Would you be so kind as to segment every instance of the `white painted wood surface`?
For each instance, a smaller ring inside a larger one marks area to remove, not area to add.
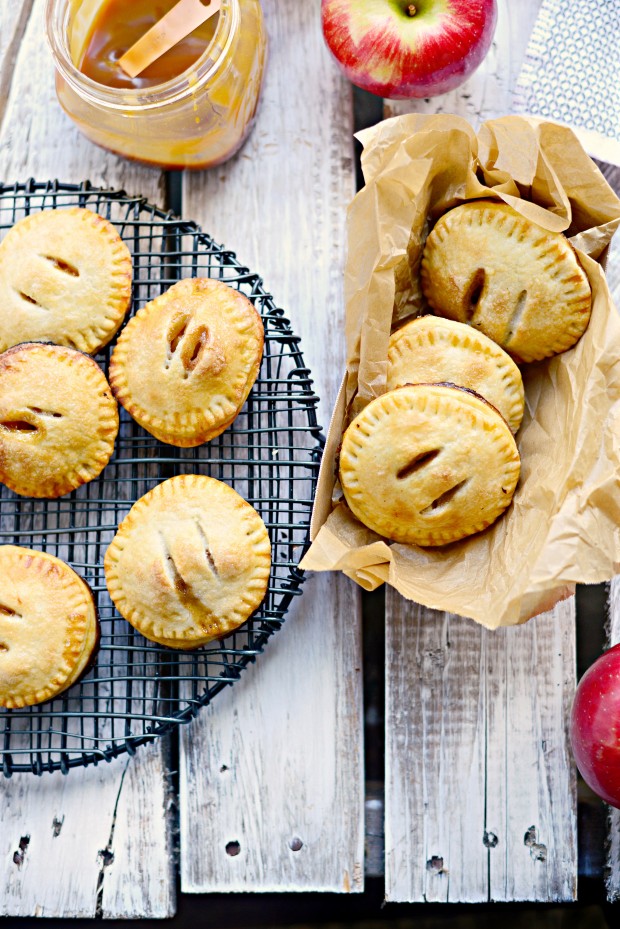
[[[574,607],[571,601],[524,627],[489,634],[468,621],[421,609],[388,592],[387,651],[386,893],[389,900],[573,899],[576,873],[574,782],[564,733],[574,682]],[[324,575],[309,578],[305,594],[256,665],[181,734],[182,889],[186,891],[361,890],[363,885],[363,778],[359,597],[348,579]],[[186,180],[184,215],[199,222],[259,272],[291,316],[323,402],[321,417],[327,424],[343,362],[341,278],[345,207],[353,192],[350,91],[322,46],[317,4],[264,0],[271,42],[271,63],[258,123],[249,144],[232,163]],[[174,912],[174,879],[168,827],[170,801],[162,746],[158,744],[114,763],[58,776],[18,776],[0,783],[0,915],[163,917]],[[116,186],[165,202],[162,173],[113,158],[82,139],[56,103],[42,23],[43,0],[0,4],[0,179],[53,178]],[[456,93],[418,105],[420,112],[459,112],[475,122],[505,113],[539,1],[500,2],[500,19],[494,47],[480,72]],[[609,894],[620,899],[620,818],[612,814]],[[620,640],[620,587],[612,584],[612,641]],[[620,284],[620,262],[610,263],[609,278]],[[226,843],[239,841],[240,855],[226,855]],[[403,108],[386,102],[386,115]]]
[[[169,844],[169,799],[163,744],[141,748],[133,760],[125,757],[111,763],[72,771],[67,775],[15,775],[9,780],[0,779],[0,916],[100,916],[114,918],[171,916],[175,908],[175,884]],[[0,117],[4,115],[0,131],[0,178],[4,181],[56,178],[66,181],[92,180],[93,185],[124,187],[162,204],[164,191],[162,174],[110,156],[83,139],[57,104],[53,84],[53,66],[44,38],[43,16],[44,0],[0,4]]]
[[[575,682],[574,601],[570,601],[525,626],[489,633],[469,621],[409,604],[388,588],[386,614],[386,898],[393,901],[571,900],[576,896],[577,856],[575,775],[567,739],[566,725]],[[523,56],[540,3],[536,0],[516,4],[500,0],[498,25],[492,49],[478,72],[460,89],[444,97],[407,104],[385,101],[386,116],[410,111],[458,113],[475,124],[508,113]]]
[[[489,632],[462,618],[432,611],[391,596],[385,654],[391,657],[386,692],[386,893],[389,900],[448,902],[573,899],[576,888],[575,792],[565,727],[575,682],[567,656],[573,656],[574,610],[570,601],[530,623],[525,641],[522,627]]]
[[[363,887],[363,781],[360,612],[358,591],[348,579],[334,574],[309,577],[304,595],[291,609],[283,628],[268,645],[264,655],[181,736],[181,888],[185,892],[299,890],[360,891]],[[186,177],[183,212],[236,252],[241,261],[260,272],[276,300],[290,315],[322,401],[320,417],[326,427],[344,366],[342,277],[345,209],[354,192],[351,88],[339,75],[322,42],[318,4],[266,0],[263,4],[270,40],[270,60],[258,120],[250,141],[235,160],[211,172]],[[239,842],[239,855],[227,855],[226,844]]]

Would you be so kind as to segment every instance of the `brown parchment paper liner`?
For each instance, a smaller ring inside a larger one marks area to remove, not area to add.
[[[328,435],[312,522],[313,544],[300,565],[309,570],[341,570],[369,590],[386,581],[407,597],[427,606],[469,617],[490,628],[520,623],[573,593],[576,582],[593,583],[610,579],[620,568],[620,322],[598,262],[620,221],[620,202],[570,130],[557,125],[513,116],[485,123],[478,135],[461,117],[411,115],[390,119],[359,135],[364,147],[362,163],[366,185],[350,205],[348,217],[348,255],[345,275],[347,370]],[[437,550],[388,542],[362,525],[347,508],[336,476],[338,449],[344,427],[369,401],[385,391],[388,340],[393,324],[425,308],[416,277],[421,253],[429,229],[441,214],[464,200],[483,197],[498,198],[547,229],[564,232],[578,252],[593,289],[593,312],[587,331],[574,348],[545,362],[522,366],[527,408],[517,441],[522,459],[521,479],[512,504],[506,514],[485,532]]]

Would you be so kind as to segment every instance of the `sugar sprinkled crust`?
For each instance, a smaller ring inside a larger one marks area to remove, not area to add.
[[[66,563],[46,553],[7,545],[0,548],[0,706],[12,709],[40,703],[51,699],[75,683],[90,664],[99,639],[99,627],[93,597],[89,587]]]
[[[444,545],[480,531],[492,523],[509,506],[519,477],[520,461],[515,441],[505,421],[491,405],[470,391],[451,386],[422,384],[402,387],[388,392],[369,403],[345,431],[340,458],[340,477],[346,500],[351,510],[366,526],[385,537],[399,542],[430,546]]]
[[[122,323],[131,302],[132,260],[128,249],[110,222],[90,210],[75,207],[67,209],[47,210],[29,215],[15,224],[0,244],[0,351],[26,341],[49,341],[93,354],[110,341]]]
[[[271,547],[266,527],[257,511],[228,485],[204,475],[181,475],[163,482],[137,501],[123,521],[106,553],[104,562],[107,586],[111,597],[120,613],[147,638],[172,647],[190,649],[229,634],[249,618],[263,600],[268,584],[271,562]]]
[[[449,382],[475,391],[497,408],[514,433],[520,426],[524,410],[524,392],[521,374],[513,360],[495,343],[472,327],[436,316],[424,316],[412,320],[392,334],[389,344],[387,390],[413,383]]]
[[[421,265],[421,282],[424,293],[435,313],[479,329],[508,352],[517,361],[529,362],[542,359],[567,350],[577,342],[587,327],[591,311],[591,291],[587,278],[566,238],[559,233],[550,232],[523,217],[506,204],[481,200],[460,205],[442,216],[427,239]]]
[[[114,350],[110,366],[110,383],[117,399],[140,425],[161,441],[181,447],[192,447],[214,438],[226,429],[238,414],[258,375],[264,344],[264,332],[261,319],[251,302],[241,293],[221,282],[205,278],[182,280],[141,309],[124,329]]]
[[[34,497],[53,498],[63,495],[98,476],[112,455],[119,424],[117,405],[103,372],[91,357],[69,348],[41,343],[26,343],[14,347],[0,355],[0,481],[18,494]]]

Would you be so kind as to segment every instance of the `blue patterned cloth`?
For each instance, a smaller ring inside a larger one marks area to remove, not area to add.
[[[588,153],[600,159],[620,166],[620,0],[573,0],[572,4],[564,0],[543,0],[528,47],[516,90],[514,111],[563,123],[575,129]]]

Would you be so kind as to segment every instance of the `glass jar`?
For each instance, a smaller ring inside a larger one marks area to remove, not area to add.
[[[182,74],[156,86],[139,89],[129,89],[104,86],[87,77],[77,68],[93,21],[106,0],[48,0],[46,18],[48,36],[56,68],[56,91],[62,107],[89,139],[104,148],[129,158],[168,168],[204,168],[223,162],[238,150],[250,132],[257,107],[266,56],[266,34],[259,0],[223,0],[213,38],[198,61]]]

